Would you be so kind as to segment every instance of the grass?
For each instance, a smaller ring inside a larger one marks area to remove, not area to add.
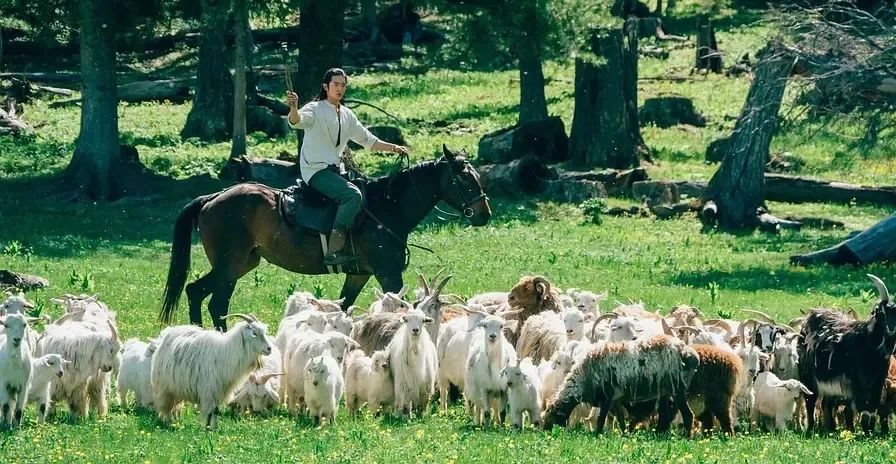
[[[417,269],[431,275],[443,267],[454,276],[447,291],[467,295],[482,291],[508,289],[524,274],[542,274],[558,286],[610,291],[610,301],[642,300],[651,309],[667,309],[681,303],[696,305],[709,315],[753,308],[786,319],[815,306],[851,307],[866,315],[875,295],[864,273],[873,272],[895,286],[889,266],[795,268],[786,263],[789,255],[837,243],[848,231],[786,231],[780,235],[704,233],[692,215],[669,221],[605,217],[601,225],[588,224],[575,206],[516,199],[495,199],[493,222],[480,229],[430,218],[411,236],[412,242],[435,249],[435,256],[415,250],[404,280],[412,282]],[[891,441],[859,438],[846,433],[809,440],[790,433],[777,437],[746,435],[733,438],[708,437],[692,441],[641,434],[595,437],[583,432],[480,430],[455,406],[447,416],[436,415],[406,422],[367,416],[355,419],[340,413],[336,427],[320,430],[279,410],[265,419],[225,415],[216,434],[201,431],[192,406],[172,428],[162,428],[153,416],[113,407],[109,416],[70,424],[63,413],[48,425],[38,426],[29,408],[24,429],[0,434],[0,462],[269,462],[292,461],[558,462],[579,461],[659,462],[892,462],[896,454]],[[48,299],[62,293],[96,293],[118,313],[122,336],[143,338],[155,335],[174,219],[182,204],[195,196],[227,185],[213,178],[229,152],[229,144],[209,144],[178,138],[190,106],[170,104],[121,104],[119,110],[122,139],[137,146],[146,165],[180,180],[199,173],[213,175],[202,184],[178,180],[151,201],[127,200],[106,204],[57,205],[34,193],[69,161],[79,129],[79,108],[49,109],[47,100],[27,104],[25,114],[34,131],[23,138],[0,137],[0,267],[48,277],[53,288],[28,294],[42,310],[59,315]],[[371,101],[409,121],[401,126],[417,160],[435,156],[442,143],[474,152],[479,136],[515,122],[518,91],[515,71],[479,72],[433,70],[419,77],[393,73],[366,73],[352,79],[352,96]],[[688,95],[709,119],[707,128],[642,128],[646,142],[656,151],[657,162],[647,167],[652,177],[707,180],[717,168],[701,162],[707,143],[730,132],[750,84],[748,79],[698,75],[687,81],[641,81],[638,96]],[[854,146],[861,133],[860,121],[845,121],[835,126],[794,117],[774,140],[772,150],[791,151],[807,159],[806,173],[823,178],[873,184],[890,184],[893,170],[884,145],[861,153]],[[254,312],[264,321],[275,326],[290,288],[310,290],[319,286],[327,297],[337,295],[343,281],[337,276],[300,276],[264,263],[240,281],[232,301],[232,311]],[[674,32],[692,27],[693,14],[713,10],[721,46],[732,54],[756,50],[771,33],[757,21],[761,13],[717,9],[691,2],[669,20]],[[833,217],[844,221],[849,229],[863,229],[891,212],[885,208],[858,205],[770,204],[774,213]],[[572,64],[547,63],[549,111],[562,117],[568,129],[572,115]],[[641,76],[686,76],[693,51],[673,48],[669,60],[641,59]],[[272,157],[295,148],[293,138],[274,139],[251,133],[248,146],[252,155]],[[157,59],[158,73],[171,76],[190,68],[190,51],[179,50],[176,55]],[[360,152],[358,159],[368,172],[383,174],[394,168],[391,160]],[[209,268],[199,243],[192,250],[194,278]],[[390,124],[383,116],[359,108],[361,118],[372,124]],[[373,296],[368,286],[358,303],[369,304]],[[630,204],[630,199],[610,199],[611,205]],[[183,306],[177,316],[180,323],[188,321]]]

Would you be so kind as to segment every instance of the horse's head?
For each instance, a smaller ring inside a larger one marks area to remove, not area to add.
[[[445,202],[462,213],[473,226],[482,226],[487,224],[491,216],[491,210],[488,202],[488,198],[481,185],[479,175],[466,158],[463,153],[454,153],[443,144],[443,157],[439,159],[439,163],[445,163],[449,166],[448,173],[442,180],[442,197]]]

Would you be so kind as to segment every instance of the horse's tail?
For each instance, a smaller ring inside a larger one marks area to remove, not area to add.
[[[218,193],[197,197],[185,206],[180,213],[175,223],[172,244],[172,249],[168,275],[164,292],[164,300],[160,316],[161,323],[169,324],[176,309],[187,278],[190,266],[190,257],[192,234],[197,225],[198,215],[202,207],[212,198],[216,197]]]

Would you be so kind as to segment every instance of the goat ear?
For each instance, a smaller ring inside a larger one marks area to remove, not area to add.
[[[813,394],[805,385],[800,382],[799,385],[801,391],[806,395],[811,395]]]

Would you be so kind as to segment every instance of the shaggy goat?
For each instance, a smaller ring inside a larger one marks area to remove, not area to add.
[[[395,397],[395,415],[408,417],[413,409],[422,412],[433,393],[437,369],[437,353],[436,348],[429,336],[425,332],[424,324],[433,323],[432,319],[424,315],[422,311],[414,309],[400,317],[404,323],[398,330],[386,348],[393,374]]]
[[[243,320],[224,333],[212,330],[203,330],[197,327],[170,327],[162,331],[159,344],[151,362],[151,382],[155,407],[162,422],[169,423],[175,407],[184,401],[199,403],[199,419],[204,426],[215,430],[220,405],[230,398],[234,389],[244,381],[252,371],[261,366],[261,356],[270,354],[272,350],[265,326],[253,317],[240,314],[233,314],[224,317],[239,317]]]
[[[692,430],[693,415],[687,402],[688,387],[700,363],[696,351],[679,340],[663,335],[631,342],[619,343],[609,343],[588,353],[584,359],[576,364],[544,414],[544,426],[547,430],[556,424],[565,425],[574,408],[584,402],[600,408],[595,430],[598,434],[603,431],[607,415],[616,402],[660,402],[660,415],[657,432],[666,432],[673,418],[673,404],[682,415],[686,430]]]

